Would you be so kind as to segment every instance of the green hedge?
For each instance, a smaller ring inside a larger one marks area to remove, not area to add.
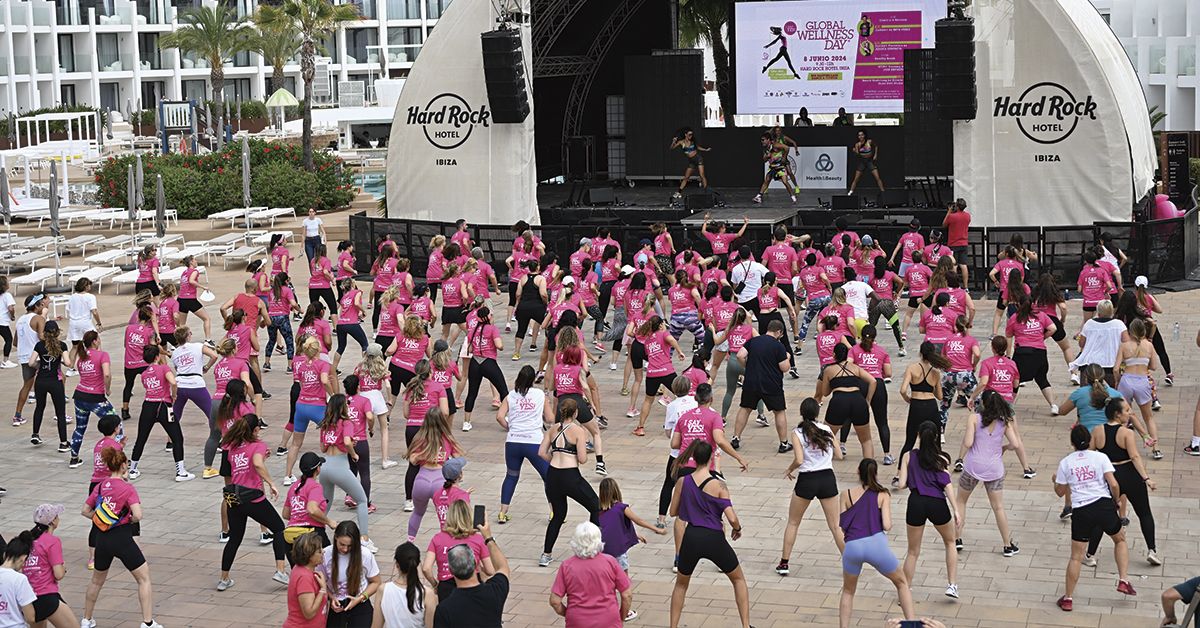
[[[351,171],[343,166],[341,159],[321,152],[314,153],[315,172],[303,170],[301,147],[252,139],[250,143],[251,184],[252,206],[294,207],[301,213],[311,206],[325,212],[348,205],[356,193]],[[156,175],[162,174],[167,206],[178,210],[181,218],[203,218],[213,213],[242,206],[241,142],[232,142],[221,152],[199,156],[178,154],[143,156],[144,180],[144,196],[147,208],[153,209],[156,190]],[[101,207],[125,207],[127,196],[127,167],[136,162],[133,155],[107,159],[95,175]]]

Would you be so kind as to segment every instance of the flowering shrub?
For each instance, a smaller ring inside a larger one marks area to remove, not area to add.
[[[303,169],[301,147],[252,139],[249,144],[251,179],[251,206],[294,207],[301,213],[311,206],[321,210],[331,210],[348,205],[353,199],[356,192],[351,173],[340,158],[320,152],[314,154],[315,171],[311,173]],[[162,174],[167,206],[176,209],[182,218],[203,218],[213,213],[242,206],[241,142],[231,142],[220,152],[203,155],[143,155],[144,195],[147,209],[153,209],[156,190],[156,175]],[[127,196],[127,167],[136,163],[134,155],[106,159],[94,177],[98,187],[98,198],[102,207],[125,207]]]

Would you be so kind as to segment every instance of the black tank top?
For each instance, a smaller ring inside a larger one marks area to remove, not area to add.
[[[526,280],[521,292],[521,302],[526,303],[543,304],[539,289],[535,282],[536,275],[530,275]]]
[[[922,371],[922,376],[920,380],[911,384],[911,389],[913,392],[934,393],[934,388],[932,384],[928,382],[928,376],[933,370],[932,366],[927,372],[923,367],[918,366]]]
[[[830,389],[845,388],[854,388],[858,387],[861,381],[859,377],[848,371],[844,364],[836,364],[839,368],[839,374],[831,378],[829,383]]]
[[[1129,461],[1130,457],[1127,451],[1118,444],[1116,440],[1117,433],[1121,426],[1115,425],[1104,424],[1105,443],[1100,451],[1109,457],[1110,461],[1115,465],[1121,463]]]

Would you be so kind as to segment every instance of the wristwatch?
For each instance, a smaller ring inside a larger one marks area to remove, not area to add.
[[[487,537],[483,540],[485,540],[485,545],[487,544],[495,541],[494,537]]]

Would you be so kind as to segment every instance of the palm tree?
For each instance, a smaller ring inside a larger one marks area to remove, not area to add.
[[[239,18],[233,10],[221,3],[214,7],[201,7],[181,13],[180,24],[176,31],[163,35],[160,39],[160,48],[174,48],[191,53],[207,62],[210,68],[210,82],[217,115],[223,110],[224,64],[225,60],[240,52],[249,50],[255,33],[243,18]],[[218,147],[224,136],[223,129],[218,132]]]
[[[319,40],[333,33],[341,22],[361,19],[357,6],[350,4],[332,4],[327,0],[284,0],[278,7],[264,6],[260,8],[258,18],[260,26],[273,27],[279,24],[291,24],[301,37],[301,75],[304,85],[302,140],[304,167],[313,171],[312,123],[311,110],[312,86],[315,74],[315,57]]]
[[[260,54],[266,62],[270,64],[273,69],[270,92],[272,93],[284,87],[284,66],[294,56],[301,46],[300,34],[291,23],[284,23],[265,26],[259,23],[259,31],[256,35],[252,49]],[[257,24],[262,17],[257,14],[255,18]]]
[[[717,91],[723,114],[725,126],[734,127],[732,96],[729,69],[729,52],[725,44],[722,32],[728,21],[729,0],[680,0],[679,15],[680,45],[684,47],[696,47],[706,43],[711,49],[715,70]]]

